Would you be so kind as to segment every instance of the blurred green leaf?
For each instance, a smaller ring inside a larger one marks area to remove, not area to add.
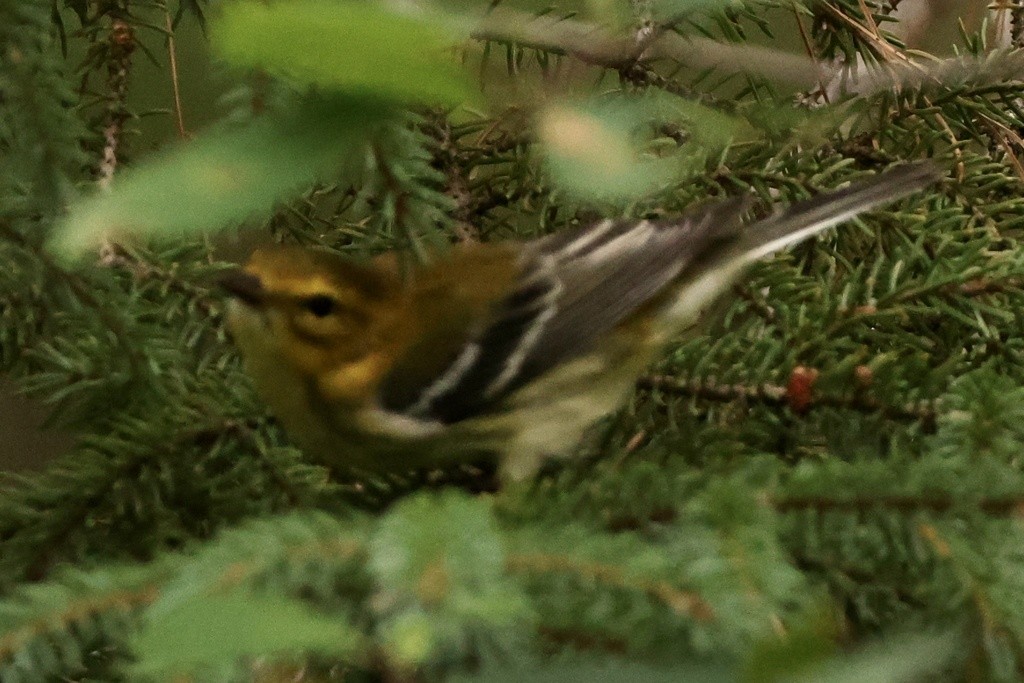
[[[593,111],[557,106],[546,111],[540,123],[540,136],[545,145],[547,168],[555,182],[572,193],[587,198],[615,200],[635,198],[651,192],[672,179],[672,164],[664,159],[642,161],[631,140],[631,129],[613,118]]]
[[[812,606],[802,618],[794,620],[783,637],[773,635],[760,639],[749,652],[741,680],[751,683],[776,683],[788,679],[796,672],[816,671],[822,663],[828,661],[836,652],[837,625],[834,618],[827,609],[822,609],[818,606]]]
[[[510,628],[529,618],[528,600],[515,583],[508,581],[505,571],[505,551],[488,502],[453,491],[438,495],[419,495],[402,501],[383,518],[371,544],[370,565],[379,587],[374,606],[383,618],[381,627],[389,656],[405,664],[419,664],[438,654],[465,652],[483,631],[497,632],[494,640],[509,648],[516,639]]]
[[[958,640],[950,633],[936,635],[919,635],[915,634],[892,637],[848,656],[838,657],[804,675],[789,676],[782,679],[794,683],[859,683],[867,681],[874,683],[905,683],[929,679],[928,676],[939,673],[957,653]]]
[[[308,103],[292,112],[262,117],[244,127],[226,127],[206,133],[193,141],[161,152],[136,168],[129,169],[116,178],[109,193],[98,194],[79,202],[54,230],[50,247],[63,258],[73,258],[109,239],[128,234],[167,238],[214,230],[270,211],[277,202],[322,178],[362,162],[366,143],[375,123],[386,117],[387,112],[352,103]]]
[[[326,2],[322,0],[300,0],[286,3],[239,2],[227,5],[213,25],[214,44],[225,59],[235,64],[263,69],[270,73],[296,81],[374,97],[437,104],[455,104],[472,98],[468,78],[458,67],[450,48],[460,37],[424,13],[394,11],[369,2]]]
[[[547,168],[554,181],[569,192],[584,198],[610,201],[637,199],[671,183],[679,182],[703,168],[709,156],[718,154],[736,139],[753,137],[755,131],[746,122],[695,102],[676,97],[651,95],[638,98],[617,97],[607,98],[577,106],[556,105],[544,112],[539,122],[539,135],[545,146]],[[686,140],[681,146],[674,142],[668,154],[655,154],[649,139],[666,126],[673,126]]]
[[[674,21],[685,18],[693,18],[696,14],[722,11],[732,8],[741,7],[745,4],[743,0],[653,0],[652,5],[652,15],[659,21]]]
[[[926,634],[898,633],[853,653],[836,653],[834,624],[823,614],[795,624],[784,637],[762,642],[753,649],[744,669],[743,680],[753,683],[850,683],[865,681],[876,683],[902,683],[919,680],[925,675],[937,673],[949,662],[957,641],[953,633]]]
[[[613,660],[597,663],[587,660],[572,660],[563,663],[511,666],[486,666],[479,672],[473,675],[457,675],[452,679],[458,683],[486,682],[491,683],[518,683],[524,681],[537,683],[736,683],[736,672],[731,666],[715,663],[702,663],[686,664],[669,667],[660,667],[632,662]]]
[[[464,582],[483,584],[504,577],[504,552],[487,502],[455,493],[446,493],[441,495],[423,495],[410,498],[397,505],[382,521],[373,541],[371,565],[384,590],[411,591],[429,602],[446,598],[450,589]],[[426,586],[425,577],[434,579]]]
[[[759,136],[749,122],[744,119],[733,116],[691,100],[675,97],[651,97],[651,104],[657,117],[661,120],[681,126],[690,135],[690,141],[709,151],[718,152],[737,140],[752,140]]]
[[[268,653],[307,652],[312,651],[344,658],[352,655],[360,647],[361,635],[353,627],[341,620],[316,614],[303,604],[280,596],[258,595],[243,591],[236,591],[226,595],[207,595],[195,597],[161,613],[147,624],[134,642],[134,650],[138,658],[137,673],[153,675],[160,672],[183,672],[206,666],[223,666],[245,656],[264,656]]]

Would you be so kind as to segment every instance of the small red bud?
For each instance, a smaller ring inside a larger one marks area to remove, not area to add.
[[[641,447],[647,439],[647,431],[642,429],[631,437],[626,444],[625,449],[626,453],[632,453]]]
[[[866,365],[859,365],[854,368],[854,378],[858,387],[862,389],[868,389],[873,383],[873,370]]]
[[[134,47],[134,39],[133,30],[130,24],[120,18],[113,21],[110,35],[112,42],[121,47],[126,49],[130,49]]]
[[[813,387],[819,375],[818,370],[802,366],[797,366],[791,371],[786,390],[786,396],[790,409],[799,414],[805,413],[809,408],[812,402]]]

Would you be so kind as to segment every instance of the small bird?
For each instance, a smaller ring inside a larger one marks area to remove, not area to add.
[[[699,320],[703,311],[755,261],[877,206],[918,191],[939,177],[933,164],[924,162],[895,168],[870,179],[795,204],[765,219],[742,225],[749,198],[734,198],[694,208],[674,218],[661,220],[611,220],[525,242],[460,245],[418,269],[403,269],[393,252],[362,262],[307,248],[279,247],[257,250],[244,268],[227,274],[220,283],[229,294],[228,325],[258,391],[293,440],[306,454],[339,472],[400,473],[496,457],[503,480],[519,480],[533,475],[546,457],[566,454],[591,424],[626,401],[638,376],[672,337]]]

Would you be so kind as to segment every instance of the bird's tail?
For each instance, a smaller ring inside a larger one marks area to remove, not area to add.
[[[737,238],[723,241],[720,247],[705,255],[700,265],[689,270],[680,281],[678,298],[668,307],[662,321],[669,333],[693,323],[746,268],[759,259],[803,240],[877,206],[899,199],[925,187],[940,177],[939,169],[932,162],[920,162],[896,168],[839,190],[824,193],[811,199],[796,203],[774,215],[745,227]]]
[[[839,190],[823,193],[813,198],[793,204],[775,215],[750,225],[736,245],[737,253],[742,253],[744,261],[750,263],[803,240],[880,205],[894,201],[920,190],[939,179],[941,175],[937,166],[929,160],[901,166]]]

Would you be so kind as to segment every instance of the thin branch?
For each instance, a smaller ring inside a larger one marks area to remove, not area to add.
[[[869,29],[876,38],[881,41],[885,41],[875,20],[873,13],[867,5],[866,0],[858,0],[859,7]]]
[[[865,26],[840,10],[839,8],[826,0],[821,0],[819,6],[827,10],[829,14],[851,29],[863,40],[874,49],[875,53],[884,60],[904,63],[922,71],[921,67],[913,63],[906,54],[882,38],[873,22],[870,12],[866,15],[871,26]]]
[[[805,26],[798,7],[794,3],[793,12],[805,51],[808,57],[816,63],[821,63],[814,50],[810,35]],[[827,85],[823,76],[819,74],[817,91],[805,95],[808,100],[813,101],[817,99],[815,95],[819,95],[825,104],[831,104],[829,95],[827,89]]]
[[[950,146],[957,161],[957,178],[962,183],[966,175],[966,165],[963,158],[960,142],[957,138],[955,133],[945,118],[937,109],[933,115],[935,120],[949,139]],[[935,107],[926,95],[923,99],[926,105],[930,108]]]
[[[59,630],[69,631],[77,624],[95,615],[101,614],[118,608],[134,610],[151,604],[160,595],[156,586],[147,586],[133,590],[115,590],[99,596],[93,596],[70,602],[62,611],[55,613],[48,613],[43,617],[7,632],[0,639],[0,662],[11,659],[19,653],[24,645],[34,639]]]
[[[167,46],[174,105],[174,110],[178,136],[183,139],[187,138],[188,134],[185,128],[179,82],[178,68],[172,18],[169,11],[165,5],[164,9],[165,25],[167,36]]]
[[[54,564],[56,556],[65,545],[68,538],[85,523],[91,513],[105,501],[113,489],[125,481],[137,480],[147,466],[154,466],[159,454],[178,455],[180,450],[214,443],[226,435],[241,433],[243,440],[251,431],[251,426],[231,417],[221,421],[186,430],[166,441],[141,449],[123,462],[116,470],[108,467],[106,478],[91,491],[83,492],[84,496],[73,503],[72,509],[62,511],[66,514],[63,523],[46,535],[45,541],[34,548],[34,558],[25,566],[24,577],[31,581],[41,580],[49,574]],[[272,467],[270,474],[292,504],[298,496],[286,481],[283,486],[277,472]],[[15,529],[12,533],[0,538],[0,543],[10,541],[21,529]]]
[[[984,498],[974,501],[956,499],[951,496],[938,494],[910,495],[878,495],[864,494],[855,496],[834,498],[822,495],[804,495],[782,496],[770,499],[771,506],[781,512],[788,512],[813,509],[821,512],[834,511],[855,511],[860,512],[881,508],[909,512],[924,510],[941,513],[949,512],[957,508],[965,508],[975,507],[989,514],[1003,516],[1011,515],[1024,517],[1024,496],[1015,496]]]
[[[986,123],[997,142],[1006,155],[1019,179],[1024,180],[1024,166],[1014,149],[1015,145],[1017,149],[1024,150],[1024,141],[1018,133],[1004,124],[984,114],[978,113],[979,118]]]
[[[589,582],[602,584],[616,588],[639,591],[664,604],[674,612],[688,615],[700,622],[714,621],[715,616],[711,606],[695,592],[676,588],[666,581],[653,581],[628,576],[620,567],[562,555],[532,553],[510,555],[506,560],[506,569],[512,573],[539,574],[568,574],[577,576]]]
[[[639,62],[618,69],[619,77],[627,82],[640,87],[655,87],[685,99],[707,101],[712,100],[711,96],[705,93],[698,93],[680,83],[659,74],[649,67]]]
[[[640,389],[651,390],[678,396],[718,402],[747,401],[778,407],[792,407],[797,398],[792,395],[788,387],[772,384],[718,384],[710,380],[700,379],[686,380],[671,376],[651,375],[640,378],[637,383]],[[937,416],[935,402],[908,403],[901,405],[886,405],[875,398],[859,392],[846,396],[812,394],[809,402],[805,406],[801,397],[801,411],[826,407],[852,410],[867,413],[880,413],[885,417],[892,419],[918,421],[927,428],[933,428]]]
[[[1024,47],[1024,3],[1019,0],[1015,0],[1010,11],[1010,37],[1012,46],[1019,49]]]
[[[210,290],[176,276],[171,272],[160,267],[153,263],[144,261],[127,251],[121,244],[109,243],[101,255],[100,266],[122,269],[129,273],[138,284],[150,280],[161,282],[170,290],[188,297],[207,315],[218,316],[220,311]]]
[[[137,343],[133,341],[122,319],[113,315],[108,307],[99,301],[93,293],[93,286],[76,273],[66,270],[55,261],[43,247],[31,241],[8,224],[0,221],[0,236],[30,252],[57,281],[63,282],[82,303],[95,311],[97,315],[113,334],[126,358],[133,377],[143,377],[144,367],[142,355]]]
[[[539,17],[506,11],[490,13],[471,35],[476,40],[512,44],[553,53],[570,55],[587,64],[616,70],[627,69],[636,64],[658,59],[667,59],[699,69],[722,68],[785,81],[813,85],[818,79],[818,67],[810,60],[776,50],[745,44],[730,44],[695,36],[684,37],[668,31],[650,32],[639,44],[633,36],[620,36],[588,23],[567,19]]]
[[[127,106],[128,83],[131,66],[131,56],[135,48],[135,39],[131,24],[120,18],[113,18],[109,36],[109,59],[107,63],[108,77],[107,83],[108,91],[107,97],[108,101],[106,123],[103,130],[104,142],[102,157],[97,172],[97,181],[101,189],[108,189],[118,165],[118,154],[124,125],[130,116]]]

